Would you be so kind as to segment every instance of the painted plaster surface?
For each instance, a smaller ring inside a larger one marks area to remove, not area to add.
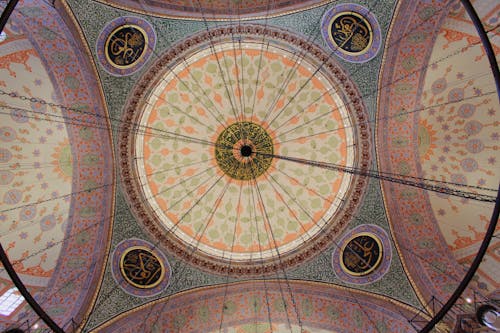
[[[201,20],[205,20],[227,18],[238,20],[242,17],[261,17],[271,15],[277,15],[303,9],[323,3],[327,3],[331,1],[297,0],[276,0],[272,1],[258,0],[247,0],[227,2],[228,1],[210,1],[204,0],[193,2],[188,2],[180,0],[146,0],[139,3],[131,0],[120,1],[114,0],[98,0],[117,7],[154,15],[173,17],[189,17]]]
[[[284,253],[292,250],[316,235],[326,222],[332,218],[346,193],[351,176],[276,160],[266,172],[253,181],[238,181],[225,174],[214,159],[217,148],[203,143],[164,138],[153,135],[138,135],[136,146],[139,173],[141,182],[148,184],[145,195],[156,212],[167,230],[171,229],[188,244],[194,244],[199,239],[198,248],[215,256],[237,260],[266,259],[277,254],[270,249]],[[246,121],[260,125],[271,137],[275,154],[350,166],[354,159],[352,126],[348,114],[335,90],[325,77],[319,75],[309,82],[312,65],[304,60],[297,69],[293,54],[274,48],[248,42],[236,47],[232,44],[218,44],[215,56],[208,48],[186,59],[189,68],[184,64],[167,73],[152,94],[140,121],[148,127],[182,134],[215,143],[228,124]],[[288,85],[283,85],[283,72],[294,73]],[[205,94],[197,93],[197,84],[206,84]],[[206,215],[215,204],[217,208],[213,219]],[[202,201],[186,195],[196,190]],[[291,103],[287,102],[303,86],[300,94]],[[225,79],[230,82],[229,98],[227,98]],[[217,61],[224,67],[220,74]],[[328,135],[329,129],[341,128]],[[214,180],[221,179],[211,189]],[[261,209],[267,209],[267,218]],[[273,234],[269,236],[270,226]]]
[[[500,156],[498,152],[500,148],[499,116],[500,108],[494,82],[485,53],[475,29],[462,6],[458,5],[453,7],[442,25],[429,59],[430,66],[423,83],[420,105],[430,111],[421,114],[418,125],[418,148],[423,177],[492,189],[492,191],[483,190],[479,192],[494,195],[498,181],[498,168],[500,164]],[[467,268],[475,256],[483,239],[490,219],[493,205],[458,199],[436,194],[429,194],[429,201],[436,220],[451,251],[460,264]],[[484,259],[478,274],[477,288],[487,295],[500,287],[500,259],[496,253],[500,247],[500,240],[494,237],[488,251],[489,255]],[[478,11],[485,23],[486,30],[498,23],[500,6],[494,2],[486,3],[476,2]],[[494,49],[500,60],[500,34],[497,30],[490,34]],[[433,106],[444,102],[451,103],[437,107]]]
[[[367,168],[371,162],[369,128],[363,124],[367,115],[356,88],[337,63],[317,47],[282,30],[260,25],[242,25],[235,29],[223,27],[191,36],[167,51],[141,79],[132,93],[123,116],[119,146],[121,171],[126,192],[136,216],[163,245],[192,263],[223,274],[233,267],[236,275],[269,273],[280,267],[295,265],[327,245],[329,239],[347,224],[361,199],[367,179],[310,164],[321,163],[335,166]],[[238,161],[242,154],[239,150],[247,139],[258,147],[262,141],[255,132],[235,134],[240,122],[259,127],[269,144],[272,154],[256,150],[248,160]],[[239,178],[225,172],[218,159],[219,150],[232,152],[236,163],[249,178]],[[219,141],[229,129],[236,137],[235,142],[220,146]],[[261,168],[261,157],[273,161],[255,177],[253,167]],[[243,40],[237,44],[226,41],[234,34],[241,34]],[[260,41],[264,33],[269,35],[270,41],[264,45]],[[311,49],[310,55],[305,55],[305,47]],[[132,124],[141,123],[139,131]],[[141,182],[133,178],[137,173]]]
[[[224,286],[204,288],[157,301],[124,314],[97,329],[100,332],[134,332],[138,331],[165,332],[210,332],[214,331],[233,332],[274,332],[287,328],[286,332],[295,332],[297,327],[312,332],[372,332],[375,325],[378,332],[407,332],[415,330],[408,324],[408,319],[415,315],[400,303],[390,302],[381,298],[359,293],[350,289],[342,289],[320,284],[277,281],[256,281],[232,284]]]
[[[236,325],[229,328],[224,328],[224,332],[231,333],[269,333],[267,332],[286,333],[288,332],[297,333],[301,332],[306,333],[335,333],[329,330],[321,329],[317,329],[310,327],[304,325],[301,327],[295,324],[290,325],[283,323],[269,325],[269,323],[263,322],[255,322],[251,323]],[[219,332],[219,330],[215,330],[209,333],[214,333]]]
[[[30,203],[61,196],[72,191],[73,157],[65,123],[50,122],[49,111],[56,119],[63,115],[59,109],[49,110],[48,106],[35,102],[25,101],[2,95],[0,105],[2,112],[9,115],[4,118],[0,130],[2,171],[0,173],[1,180],[0,195],[4,212],[0,215],[2,230],[1,241],[11,261],[15,262],[16,271],[22,275],[28,284],[41,287],[46,287],[57,263],[66,229],[70,206],[70,200],[50,201],[41,208]],[[1,44],[0,61],[3,67],[0,71],[0,88],[5,91],[18,91],[30,96],[48,96],[47,102],[55,102],[55,90],[48,74],[36,50],[19,26],[9,25],[6,30],[9,38]],[[5,271],[1,276],[8,279]]]
[[[497,185],[498,133],[498,100],[488,64],[472,25],[464,17],[464,11],[453,5],[449,7],[438,1],[430,3],[401,3],[389,42],[381,83],[380,103],[378,119],[388,119],[378,124],[377,143],[380,169],[397,174],[412,175],[448,183],[444,186],[467,185],[466,191],[494,195]],[[445,300],[462,280],[464,267],[468,268],[471,260],[475,256],[494,205],[384,183],[383,187],[389,216],[399,252],[421,296],[427,301],[433,296]],[[488,255],[479,272],[479,282],[476,286],[482,294],[498,288],[498,282],[490,276],[498,276],[498,258]],[[488,7],[480,6],[480,12],[486,22],[498,21],[498,5],[492,1]],[[401,43],[394,44],[395,38],[406,36]],[[494,240],[490,252],[494,252],[498,242]]]
[[[73,319],[78,323],[88,309],[101,277],[112,215],[113,189],[113,166],[110,138],[105,112],[91,69],[85,61],[80,49],[59,14],[45,2],[21,1],[11,19],[7,38],[1,45],[0,89],[6,92],[1,98],[3,116],[2,121],[2,206],[1,230],[4,236],[2,242],[25,283],[56,322],[64,326]],[[35,322],[31,308],[25,307],[10,318],[0,318],[2,328],[17,320]]]
[[[151,299],[134,298],[121,291],[114,282],[108,268],[96,307],[87,327],[92,328],[123,311],[138,305],[144,304]],[[166,252],[173,269],[172,284],[161,296],[172,295],[181,291],[205,285],[222,284],[233,279],[223,275],[215,275],[202,271]],[[106,7],[94,2],[70,1],[89,41],[89,45],[95,45],[98,36],[105,23],[121,16],[131,15],[129,12]],[[206,29],[205,22],[161,19],[153,17],[148,17],[160,37],[150,63],[158,60],[158,56],[186,37]],[[418,303],[399,260],[395,255],[392,261],[390,270],[382,279],[371,284],[356,287],[364,290],[393,296],[417,307]],[[317,32],[322,16],[329,7],[323,6],[295,14],[269,19],[269,25],[279,26],[310,38],[312,42],[328,50]],[[364,98],[368,112],[373,119],[375,112],[377,87],[374,83],[377,79],[381,57],[379,56],[361,66],[341,61],[344,67],[348,69],[350,76],[357,84]],[[120,118],[123,111],[123,105],[134,85],[150,64],[147,64],[140,72],[128,78],[118,78],[110,76],[99,68],[102,81],[111,114],[115,118]],[[322,253],[297,267],[287,271],[288,278],[314,280],[340,284],[345,283],[338,279],[330,268],[331,254],[336,247],[332,245]],[[348,228],[352,228],[357,225],[373,223],[380,225],[389,233],[378,183],[372,179],[368,192],[361,205],[359,216],[352,220]],[[117,216],[114,226],[113,245],[118,244],[122,240],[135,237],[147,239],[151,236],[137,223],[121,193],[117,193]],[[384,39],[391,17],[384,14],[392,11],[394,5],[392,1],[379,1],[375,3],[359,2],[371,10],[378,18]],[[217,27],[225,24],[210,21],[206,23],[210,27]],[[259,23],[264,24],[266,20],[260,20]],[[276,278],[277,273],[269,277]]]

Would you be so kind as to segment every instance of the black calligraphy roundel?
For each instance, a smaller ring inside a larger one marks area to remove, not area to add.
[[[367,275],[376,269],[382,260],[382,246],[381,242],[374,234],[368,233],[359,233],[350,238],[345,244],[343,248],[342,248],[340,261],[341,265],[345,272],[351,275],[358,276]]]
[[[134,65],[144,54],[147,46],[147,36],[143,29],[136,25],[124,25],[115,29],[108,37],[105,47],[106,57],[110,63],[120,68],[127,68]]]
[[[153,288],[161,282],[165,274],[165,268],[161,260],[152,252],[144,247],[139,246],[135,247],[132,247],[126,250],[121,257],[120,266],[121,273],[127,282],[136,287],[141,288]]]
[[[354,63],[364,63],[374,58],[380,49],[382,44],[382,35],[380,27],[374,14],[370,9],[354,3],[341,3],[327,10],[323,16],[321,22],[321,33],[326,43],[335,55],[346,61]]]
[[[370,48],[372,41],[372,29],[369,22],[360,14],[353,12],[342,12],[333,18],[330,25],[330,35],[333,41],[338,48],[349,54],[361,54],[365,52]]]
[[[157,38],[155,31],[152,25],[142,18],[131,16],[121,16],[107,23],[101,31],[96,42],[96,55],[99,62],[103,69],[108,73],[114,76],[126,76],[131,75],[141,69],[148,61],[154,52]]]

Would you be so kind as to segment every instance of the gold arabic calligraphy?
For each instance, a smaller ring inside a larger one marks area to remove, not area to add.
[[[348,52],[357,53],[361,52],[367,49],[369,45],[371,37],[371,32],[368,23],[362,18],[349,13],[350,14],[341,14],[334,19],[331,28],[332,38],[340,49]]]
[[[139,248],[135,248],[124,254],[121,267],[124,277],[135,286],[143,288],[151,288],[157,285],[160,281],[163,275],[163,267],[157,257],[152,253],[145,249]]]
[[[381,258],[381,249],[379,244],[371,235],[359,235],[349,241],[343,251],[342,258],[344,267],[351,273],[355,275],[364,275],[369,273],[375,269],[379,263]]]
[[[144,52],[146,44],[144,34],[136,28],[131,26],[124,26],[113,32],[110,37],[107,48],[107,54],[109,58],[115,65],[122,66],[127,66],[132,64],[138,60]]]
[[[272,163],[273,145],[272,139],[266,131],[259,125],[249,122],[237,122],[227,127],[219,136],[216,142],[215,155],[217,163],[224,173],[234,179],[241,180],[247,180],[254,179],[265,173]],[[250,157],[243,157],[239,152],[241,147],[248,145],[254,152]],[[245,141],[239,138],[246,137]]]

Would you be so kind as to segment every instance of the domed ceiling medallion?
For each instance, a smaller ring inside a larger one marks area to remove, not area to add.
[[[144,247],[133,247],[126,250],[125,253],[121,256],[120,269],[123,277],[132,285],[139,288],[152,288],[160,283],[165,274],[164,266],[162,262],[155,254]]]
[[[147,48],[147,36],[143,29],[138,26],[132,25],[123,25],[114,30],[107,38],[105,46],[105,54],[109,63],[118,68],[129,68],[142,58]]]
[[[156,295],[163,291],[168,285],[171,277],[171,269],[165,256],[153,245],[143,240],[137,239],[128,239],[118,244],[113,253],[112,266],[112,272],[115,280],[125,292],[138,297],[147,297]]]
[[[354,276],[361,276],[369,274],[377,268],[381,262],[383,249],[381,242],[375,234],[365,233],[359,233],[350,238],[341,251],[340,263],[345,272]]]
[[[206,270],[222,274],[243,275],[261,275],[297,264],[326,248],[349,221],[355,212],[366,185],[366,179],[350,174],[319,168],[317,162],[366,169],[370,164],[370,136],[365,111],[357,90],[341,68],[320,48],[284,31],[262,26],[243,25],[236,27],[225,27],[198,34],[169,49],[139,82],[125,109],[120,141],[121,172],[127,198],[137,218],[160,244],[178,256]],[[240,38],[237,43],[231,38],[236,35]]]
[[[374,282],[383,277],[388,270],[390,266],[392,255],[391,245],[388,234],[379,226],[367,224],[359,226],[351,230],[345,235],[342,238],[332,255],[332,267],[338,278],[346,282],[356,284],[366,284]]]
[[[96,48],[97,56],[102,67],[109,73],[116,76],[124,76],[133,74],[141,68],[149,59],[154,49],[156,42],[156,36],[153,28],[148,22],[140,18],[134,17],[119,17],[106,25],[99,35]]]
[[[333,53],[344,60],[349,62],[360,63],[368,61],[377,55],[381,45],[381,31],[378,22],[369,9],[359,5],[346,3],[338,5],[326,12],[322,18],[321,27],[322,34],[325,41],[331,49]]]
[[[273,146],[272,139],[263,127],[257,124],[250,122],[237,122],[224,129],[217,139],[215,145],[215,155],[218,166],[225,174],[236,180],[248,180],[255,179],[265,173],[270,167],[272,162]]]

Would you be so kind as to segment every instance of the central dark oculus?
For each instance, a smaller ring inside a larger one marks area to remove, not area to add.
[[[272,163],[273,143],[271,138],[264,128],[257,124],[250,122],[237,122],[224,129],[217,139],[215,150],[215,157],[218,165],[224,173],[234,179],[241,180],[249,180],[254,179],[265,173]]]
[[[243,147],[242,145],[240,152],[241,150],[241,154],[243,157],[247,157],[251,156],[252,152],[252,148],[250,146],[246,145],[244,145]]]

